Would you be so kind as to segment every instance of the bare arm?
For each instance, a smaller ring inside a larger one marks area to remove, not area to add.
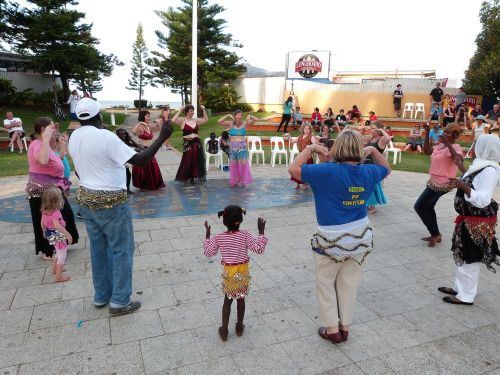
[[[446,142],[445,145],[449,150],[451,154],[451,156],[455,163],[462,173],[466,173],[466,169],[463,164],[463,159],[464,159],[463,155],[457,153],[452,144]]]
[[[301,167],[311,158],[313,151],[320,153],[326,156],[328,156],[329,153],[327,148],[323,146],[317,144],[313,144],[306,147],[294,160],[290,166],[288,170],[289,174],[295,178],[301,180]]]
[[[257,121],[258,121],[258,118],[254,116],[250,115],[249,114],[246,118],[246,123],[247,125],[251,125]]]
[[[222,117],[218,120],[218,124],[224,126],[231,126],[233,123],[234,119],[232,115],[230,114],[228,114]],[[227,120],[228,118],[232,120]]]
[[[171,120],[168,120],[162,125],[159,136],[155,139],[151,145],[143,151],[134,155],[131,159],[128,160],[127,163],[138,166],[143,167],[150,161],[160,148],[165,141],[169,138],[173,131]]]
[[[132,130],[133,134],[137,136],[139,136],[143,134],[144,130],[144,126],[142,122],[140,122],[136,124]]]
[[[202,110],[203,114],[203,118],[201,119],[197,119],[196,121],[198,125],[200,125],[204,124],[208,122],[208,116],[206,110],[204,106],[200,106]]]
[[[364,158],[371,156],[372,159],[374,163],[375,164],[386,167],[390,172],[390,166],[387,159],[374,147],[372,146],[368,146],[364,148]]]
[[[42,134],[42,145],[37,156],[36,155],[35,159],[39,164],[44,165],[48,164],[51,147],[50,149],[50,141],[54,132],[54,124],[52,123],[45,128]]]
[[[184,118],[179,118],[179,114],[180,116],[181,112],[183,112],[185,107],[183,105],[180,110],[176,112],[172,119],[172,123],[174,123],[178,125],[181,125],[181,129],[183,129],[184,122]]]

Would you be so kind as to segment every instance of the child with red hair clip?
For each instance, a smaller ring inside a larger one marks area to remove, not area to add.
[[[222,290],[225,296],[222,312],[222,325],[218,330],[222,341],[226,341],[228,334],[228,326],[233,298],[237,300],[237,315],[236,332],[237,336],[242,336],[244,329],[243,321],[245,312],[245,296],[248,295],[250,283],[249,264],[248,250],[252,251],[258,254],[262,254],[268,241],[264,234],[266,221],[259,216],[257,224],[259,233],[257,240],[247,230],[240,230],[239,227],[243,219],[243,214],[246,214],[245,209],[238,206],[231,205],[226,207],[223,211],[218,211],[218,217],[223,217],[223,224],[227,227],[227,231],[218,234],[210,239],[210,227],[205,220],[206,238],[204,242],[204,254],[208,257],[215,256],[219,250],[222,257],[221,263],[224,267],[222,277]]]

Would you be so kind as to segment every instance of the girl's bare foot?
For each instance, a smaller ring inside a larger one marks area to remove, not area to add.
[[[52,261],[53,259],[53,257],[52,256],[48,256],[44,254],[43,253],[41,257],[43,260],[47,260]]]
[[[66,275],[63,275],[59,276],[55,276],[55,282],[65,282],[69,280],[70,278],[70,277]]]

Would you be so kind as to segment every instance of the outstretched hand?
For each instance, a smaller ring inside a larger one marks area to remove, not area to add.
[[[211,226],[207,224],[209,223],[206,220],[204,224],[204,225],[206,229],[206,238],[209,239],[210,237]]]
[[[266,220],[261,217],[259,217],[257,221],[257,223],[259,234],[264,235],[265,228],[266,222]]]

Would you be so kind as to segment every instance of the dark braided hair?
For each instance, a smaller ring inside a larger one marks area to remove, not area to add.
[[[238,231],[240,225],[243,220],[243,215],[246,214],[246,210],[239,206],[231,205],[226,207],[223,211],[218,211],[218,217],[223,217],[223,224],[227,227],[229,231]]]

